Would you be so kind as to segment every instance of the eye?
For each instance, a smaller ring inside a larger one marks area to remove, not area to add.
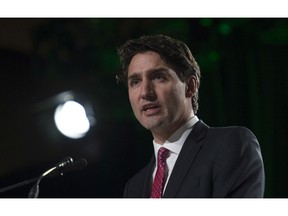
[[[134,78],[136,79],[131,79],[129,83],[130,88],[131,87],[134,87],[138,85],[139,84],[141,80],[139,79]]]
[[[166,80],[166,76],[162,73],[158,73],[153,76],[153,80],[161,81],[165,81]]]

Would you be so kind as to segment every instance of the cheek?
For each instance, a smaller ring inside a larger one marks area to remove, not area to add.
[[[167,108],[169,109],[173,109],[178,105],[180,101],[179,99],[181,92],[178,91],[180,90],[175,89],[171,89],[169,90],[168,90],[164,92],[163,91],[162,98],[162,103],[166,104]]]
[[[135,95],[134,95],[130,93],[129,94],[129,98],[130,104],[134,112],[136,109],[137,103]]]
[[[177,103],[183,102],[183,100],[185,97],[185,87],[181,85],[177,85],[177,86],[174,87],[176,88],[171,89],[170,96],[171,100],[174,100],[174,102],[179,102]]]
[[[132,108],[134,107],[134,103],[135,103],[132,97],[129,96],[129,101]]]
[[[179,109],[179,108],[185,101],[185,89],[181,88],[176,88],[176,86],[173,90],[172,88],[171,91],[166,93],[165,95],[165,99],[170,109],[174,111]]]

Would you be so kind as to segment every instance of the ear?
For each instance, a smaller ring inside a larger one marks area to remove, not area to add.
[[[189,77],[186,83],[186,97],[190,98],[194,96],[197,90],[197,79],[196,77],[192,75],[192,76]]]

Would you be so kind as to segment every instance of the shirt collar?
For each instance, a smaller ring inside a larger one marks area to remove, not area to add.
[[[192,129],[195,124],[195,123],[199,121],[198,117],[194,115],[191,119],[174,132],[165,142],[163,145],[156,143],[154,139],[153,142],[153,144],[155,156],[157,159],[157,154],[160,147],[164,147],[168,149],[172,152],[178,155],[180,152],[183,145],[185,141]]]

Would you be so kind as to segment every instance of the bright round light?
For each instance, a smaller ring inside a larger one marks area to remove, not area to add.
[[[64,135],[70,138],[76,139],[79,138],[83,137],[87,133],[90,128],[90,124],[85,111],[84,107],[80,104],[74,101],[68,101],[63,104],[64,105],[59,105],[56,109],[54,116],[55,123],[59,131]]]

